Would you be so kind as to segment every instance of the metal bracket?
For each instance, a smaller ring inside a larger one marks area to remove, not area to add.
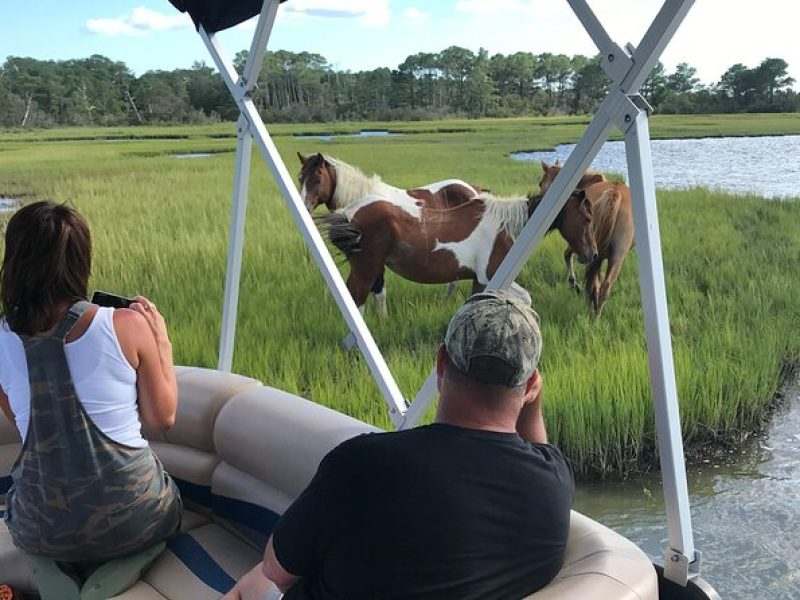
[[[613,99],[610,103],[606,104],[604,109],[610,121],[625,134],[629,130],[642,110],[634,99],[638,94],[633,96],[629,96],[618,90],[610,93]]]
[[[609,46],[601,51],[602,55],[601,65],[605,73],[617,84],[621,82],[633,66],[633,61],[630,54],[624,49],[615,43],[613,43]]]
[[[632,103],[637,107],[639,111],[646,113],[648,117],[652,116],[653,112],[652,106],[647,102],[645,98],[638,93],[628,96]]]
[[[239,96],[242,100],[247,99],[252,99],[256,92],[259,88],[257,82],[250,84],[243,74],[236,83],[236,86],[239,91]]]
[[[695,550],[693,560],[689,561],[688,557],[681,552],[668,547],[665,552],[664,569],[665,578],[681,586],[686,587],[690,579],[699,576],[701,565],[701,560],[702,554],[699,550]]]

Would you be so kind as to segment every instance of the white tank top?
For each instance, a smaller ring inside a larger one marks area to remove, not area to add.
[[[148,445],[142,435],[137,403],[136,372],[123,354],[113,324],[113,308],[99,307],[85,333],[75,341],[66,344],[66,356],[78,398],[94,424],[111,439],[127,446],[141,448]],[[22,341],[16,334],[11,331],[3,319],[0,323],[0,385],[9,399],[11,409],[15,416],[17,428],[24,441],[27,432],[30,408],[30,391],[27,362]]]

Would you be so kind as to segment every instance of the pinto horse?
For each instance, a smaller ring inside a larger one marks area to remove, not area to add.
[[[429,208],[446,209],[455,207],[477,197],[482,190],[459,179],[450,179],[436,182],[417,188],[407,190],[388,185],[378,175],[368,176],[357,168],[339,159],[319,153],[311,155],[304,155],[298,152],[301,167],[298,178],[301,191],[301,197],[307,209],[311,212],[322,203],[332,212],[352,205],[366,196],[373,195],[381,196],[390,202],[402,205],[411,202],[421,202]],[[383,270],[375,281],[371,291],[375,296],[380,314],[387,315],[384,273]],[[455,292],[455,282],[448,282],[447,296]]]
[[[356,304],[362,308],[375,280],[386,266],[406,279],[422,283],[441,283],[469,279],[473,280],[473,292],[480,291],[486,286],[513,244],[514,240],[539,204],[541,197],[499,198],[484,191],[476,198],[449,209],[433,208],[418,200],[400,204],[377,195],[368,196],[345,209],[325,215],[321,220],[329,239],[348,259],[351,269],[346,284]],[[576,191],[570,197],[549,230],[557,229],[576,251],[582,263],[589,263],[597,258],[597,250],[591,225],[592,215],[591,205],[582,191]]]
[[[613,285],[619,274],[627,254],[634,245],[634,227],[631,203],[630,189],[623,183],[607,181],[603,174],[587,171],[580,180],[576,189],[585,191],[585,195],[592,202],[593,220],[593,231],[599,255],[597,259],[586,266],[584,274],[585,293],[597,316],[599,317]],[[558,161],[551,166],[542,160],[543,176],[539,183],[540,193],[544,194],[555,179],[562,167]],[[570,286],[580,292],[575,276],[572,263],[573,248],[570,243],[564,255],[568,271],[568,279]],[[603,260],[607,261],[606,272],[601,285],[600,278]]]

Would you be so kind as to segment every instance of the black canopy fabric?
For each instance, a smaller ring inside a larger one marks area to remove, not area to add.
[[[171,4],[181,12],[188,12],[194,22],[197,29],[201,24],[206,32],[212,33],[232,27],[260,13],[265,0],[169,0]],[[283,3],[287,0],[279,0]]]

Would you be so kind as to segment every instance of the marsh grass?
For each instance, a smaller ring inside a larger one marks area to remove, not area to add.
[[[0,194],[72,201],[91,221],[96,251],[92,287],[127,294],[143,293],[156,301],[170,323],[177,363],[215,367],[223,292],[235,142],[230,124],[203,128],[125,129],[112,134],[140,137],[132,141],[96,141],[112,135],[106,129],[0,134]],[[679,192],[658,191],[658,201],[683,432],[687,447],[729,442],[758,427],[779,386],[783,366],[800,360],[800,309],[797,280],[800,269],[800,204],[695,189]],[[545,347],[541,368],[546,381],[545,411],[551,438],[566,450],[581,473],[621,474],[652,463],[655,435],[635,250],[630,254],[601,319],[596,322],[583,299],[567,289],[562,240],[555,234],[547,237],[517,280],[530,291],[542,319]],[[390,427],[384,404],[360,355],[339,349],[347,329],[283,201],[256,151],[250,188],[234,370],[383,427]],[[388,124],[389,128],[420,132],[411,135],[381,139],[339,139],[326,143],[291,136],[312,126],[276,127],[275,139],[291,171],[297,166],[296,152],[324,151],[404,187],[456,176],[506,195],[534,190],[539,168],[507,159],[509,152],[578,139],[587,119],[517,120]],[[444,286],[418,285],[387,275],[390,320],[380,320],[368,306],[366,319],[406,397],[413,397],[428,374],[449,318],[469,292],[465,281],[454,298],[443,297]],[[743,120],[712,116],[653,119],[653,135],[757,133],[800,131],[800,118],[779,116]],[[171,154],[190,151],[217,152],[211,158],[176,160]],[[381,124],[336,124],[337,131],[353,131]]]

